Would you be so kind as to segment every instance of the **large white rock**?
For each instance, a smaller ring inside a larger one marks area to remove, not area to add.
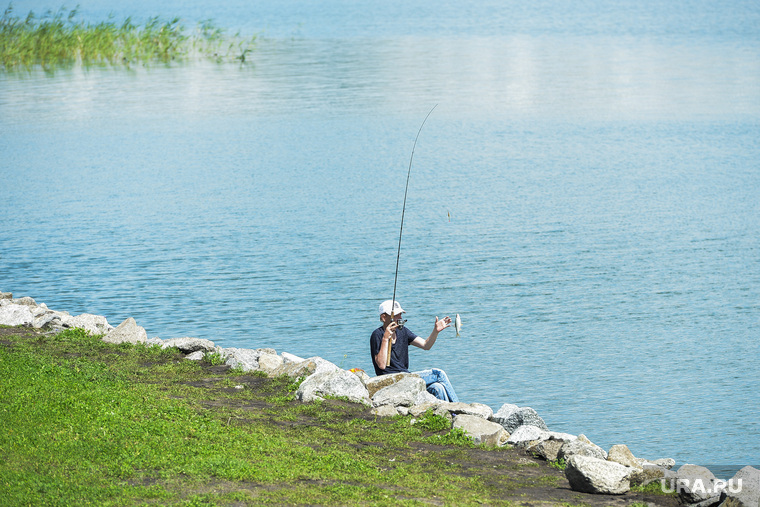
[[[473,403],[469,404],[461,402],[442,402],[441,406],[453,414],[458,415],[463,414],[476,416],[488,420],[493,414],[493,410],[487,405],[479,403]]]
[[[474,444],[484,444],[494,446],[502,446],[507,444],[508,434],[500,424],[489,421],[481,417],[474,415],[461,414],[455,417],[453,424],[453,428],[459,428],[463,430],[465,434],[472,438]]]
[[[393,374],[383,375],[372,377],[367,381],[365,383],[371,398],[375,395],[376,392],[397,382],[408,376],[419,377],[418,375],[409,373],[395,373]]]
[[[627,493],[630,489],[629,476],[632,470],[618,463],[612,462],[597,458],[577,454],[570,457],[566,464],[565,474],[573,490],[587,493],[600,494],[613,494],[618,495]]]
[[[501,424],[507,431],[511,433],[521,426],[525,425],[529,425],[537,427],[548,432],[548,428],[543,419],[539,416],[535,410],[530,407],[521,407],[511,404],[503,404],[501,408],[490,418],[495,422]]]
[[[376,407],[384,405],[388,405],[408,407],[415,405],[418,397],[421,392],[426,391],[426,384],[420,377],[412,375],[406,375],[398,381],[379,390],[372,397],[372,405]]]
[[[13,326],[23,326],[30,325],[34,322],[34,317],[29,306],[25,305],[11,303],[0,306],[0,325]]]
[[[565,443],[560,450],[558,454],[558,459],[565,459],[566,462],[572,455],[581,455],[606,460],[607,456],[607,452],[600,447],[592,443],[584,435],[580,435],[577,439]]]
[[[369,395],[367,389],[358,377],[349,371],[339,369],[334,371],[325,371],[320,373],[316,373],[310,376],[303,381],[296,392],[296,398],[303,402],[311,402],[317,400],[322,400],[328,397],[343,397],[353,402],[362,404],[366,406],[371,406]]]
[[[64,328],[80,328],[85,330],[92,334],[105,334],[114,330],[114,327],[109,324],[104,316],[102,316],[85,313],[80,315],[74,316],[66,315],[61,318],[61,323]],[[135,322],[133,318],[131,322]]]
[[[750,466],[746,466],[734,474],[736,475],[727,482],[723,495],[725,498],[722,507],[755,507],[760,506],[760,470]]]
[[[259,370],[268,374],[271,374],[281,366],[283,365],[283,360],[281,356],[274,354],[265,353],[260,355],[258,360],[259,364]]]
[[[618,444],[612,446],[608,452],[607,460],[640,470],[644,469],[639,462],[626,445],[622,444]]]
[[[676,471],[676,481],[679,498],[683,504],[693,504],[702,502],[713,499],[717,502],[721,494],[721,489],[716,487],[716,481],[717,479],[711,471],[705,467],[689,464],[685,464]]]
[[[199,351],[215,352],[215,345],[212,341],[205,339],[190,337],[182,337],[180,338],[174,338],[166,340],[161,343],[161,347],[164,349],[168,348],[175,347],[185,354],[188,354]]]
[[[124,343],[143,343],[147,342],[147,334],[144,328],[137,325],[133,317],[129,317],[117,327],[106,334],[102,339],[105,342],[117,344]]]
[[[259,370],[259,358],[263,353],[276,354],[275,350],[270,348],[258,349],[230,348],[225,348],[220,352],[226,359],[225,363],[232,368],[239,369],[246,372]]]
[[[530,425],[522,425],[509,435],[508,444],[517,447],[529,447],[543,440],[548,440],[550,437],[550,433],[538,427]]]

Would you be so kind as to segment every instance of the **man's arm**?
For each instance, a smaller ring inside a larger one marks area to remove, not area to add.
[[[386,328],[380,342],[380,347],[378,353],[374,355],[373,359],[380,370],[386,370],[386,361],[388,354],[388,350],[392,343],[395,343],[396,339],[395,330],[397,326],[396,322],[391,322]]]
[[[447,316],[440,320],[436,316],[433,330],[428,338],[423,340],[420,336],[416,337],[411,343],[419,348],[426,350],[430,350],[436,342],[439,332],[451,325],[451,319]]]

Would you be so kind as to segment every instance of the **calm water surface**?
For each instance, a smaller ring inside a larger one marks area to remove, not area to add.
[[[460,313],[465,323],[461,339],[446,331],[433,351],[412,353],[412,368],[445,367],[464,401],[533,406],[554,430],[585,434],[604,447],[626,442],[636,455],[731,468],[760,462],[758,374],[760,313],[760,15],[754,3],[580,2],[573,8],[546,1],[525,6],[487,2],[463,10],[453,2],[366,4],[358,2],[226,2],[212,11],[198,2],[122,5],[82,3],[82,17],[181,15],[189,25],[209,17],[232,30],[264,34],[251,66],[196,64],[123,70],[100,69],[0,74],[0,289],[46,302],[51,308],[106,315],[114,326],[131,315],[154,337],[200,336],[224,346],[269,347],[371,371],[368,342],[379,302],[391,297],[404,183],[413,139],[425,114],[439,103],[421,134],[414,158],[400,264],[398,298],[409,311],[409,326],[419,334],[429,334],[435,316]],[[16,13],[58,7],[35,2],[15,2]]]

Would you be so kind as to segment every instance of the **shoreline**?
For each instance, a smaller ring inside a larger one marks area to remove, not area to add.
[[[31,297],[14,298],[11,292],[0,292],[0,325],[31,327],[46,332],[55,333],[72,328],[82,328],[92,334],[103,335],[103,341],[114,343],[141,343],[147,346],[176,347],[190,360],[202,360],[210,355],[230,366],[248,372],[261,371],[270,376],[288,375],[293,378],[305,377],[296,396],[300,401],[307,402],[333,396],[370,407],[373,414],[379,417],[410,415],[418,417],[429,409],[452,419],[452,428],[460,428],[477,443],[485,443],[499,447],[507,445],[523,449],[530,454],[550,462],[561,460],[574,467],[587,457],[627,468],[614,470],[625,475],[625,483],[638,472],[648,474],[646,478],[637,477],[636,482],[657,479],[684,480],[683,467],[700,468],[697,472],[719,487],[721,495],[734,478],[715,477],[707,468],[686,464],[674,472],[675,461],[667,458],[649,460],[633,456],[624,444],[615,445],[608,452],[598,447],[582,435],[577,436],[551,431],[533,408],[505,404],[496,412],[486,405],[442,402],[429,395],[413,375],[370,377],[363,371],[347,371],[319,357],[304,359],[287,352],[278,353],[273,349],[244,349],[219,347],[209,340],[188,337],[165,340],[147,337],[147,333],[130,317],[117,327],[112,326],[104,316],[85,314],[73,316],[68,313],[49,309],[44,303],[38,303]],[[582,459],[568,453],[567,449],[573,445],[583,450],[578,452]],[[705,503],[710,497],[685,504],[718,505]],[[758,469],[744,466],[753,474]],[[492,425],[484,429],[479,428],[486,423]],[[628,492],[629,484],[620,494]],[[410,400],[409,392],[415,393]]]

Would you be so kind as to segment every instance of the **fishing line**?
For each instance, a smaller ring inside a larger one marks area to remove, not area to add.
[[[391,300],[392,303],[391,318],[395,317],[395,297],[396,293],[398,272],[400,256],[401,243],[407,197],[412,164],[415,148],[421,131],[430,115],[437,106],[436,103],[426,116],[421,125],[416,135],[411,154],[410,159],[406,183],[402,212],[401,222],[399,235],[397,256],[394,280],[393,298]],[[390,356],[391,346],[388,347],[387,365],[390,365]]]

